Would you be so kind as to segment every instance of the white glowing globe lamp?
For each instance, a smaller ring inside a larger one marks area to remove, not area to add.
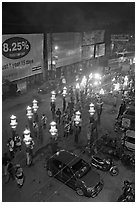
[[[33,103],[33,106],[32,107],[35,113],[37,111],[39,107],[38,106],[38,101],[34,99],[32,103]]]
[[[26,145],[30,145],[31,141],[32,141],[32,139],[30,135],[30,130],[26,128],[23,133],[24,137],[24,139],[23,140]]]
[[[10,118],[10,125],[12,129],[16,129],[17,125],[18,124],[16,120],[16,116],[14,115],[13,114]]]
[[[101,96],[102,95],[104,95],[104,90],[102,88],[100,91]]]
[[[29,105],[27,108],[27,114],[26,114],[28,118],[28,119],[32,119],[33,113],[32,114],[32,109]]]

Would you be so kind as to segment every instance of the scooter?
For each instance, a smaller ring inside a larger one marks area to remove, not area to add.
[[[118,202],[135,202],[135,193],[133,188],[132,187],[132,182],[126,181],[124,181],[123,194],[121,195],[120,196],[117,201]]]
[[[104,171],[109,171],[110,175],[113,176],[117,176],[119,174],[119,170],[117,166],[115,165],[114,164],[112,160],[113,159],[108,158],[110,159],[103,159],[98,156],[93,156],[92,155],[90,164],[96,168],[101,170]]]

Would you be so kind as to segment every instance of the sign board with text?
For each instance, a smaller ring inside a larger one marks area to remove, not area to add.
[[[111,35],[111,41],[129,41],[129,35],[124,34],[121,34],[117,35]]]
[[[47,40],[48,58],[48,70],[52,69],[51,68],[51,59],[52,61],[52,68],[57,68],[68,65],[76,63],[81,61],[81,33],[75,32],[67,32],[65,33],[48,33],[47,36]]]
[[[105,30],[95,30],[91,32],[83,32],[82,46],[83,45],[90,45],[98,43],[100,43],[104,42],[104,38]]]
[[[12,34],[10,35],[2,35],[2,78],[3,80],[8,79],[6,80],[13,81],[18,80],[23,78],[37,74],[42,73],[43,67],[43,34]]]

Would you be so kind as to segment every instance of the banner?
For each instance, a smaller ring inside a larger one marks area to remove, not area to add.
[[[8,79],[9,81],[13,81],[37,74],[42,73],[43,67],[43,34],[13,34],[9,35],[3,35],[2,38],[2,78],[3,80]]]
[[[81,33],[75,33],[72,32],[68,33],[51,33],[47,34],[47,38],[48,60],[48,68],[50,71],[51,67],[51,59],[52,61],[53,70],[55,66],[55,68],[56,68],[68,65],[81,61]]]
[[[88,32],[84,32],[83,34],[82,45],[90,45],[98,43],[100,43],[104,42],[104,38],[105,30],[94,30],[96,31]]]
[[[111,41],[129,41],[129,35],[124,34],[121,34],[117,35],[111,35]]]
[[[94,47],[96,46],[93,45],[89,45],[91,46],[82,46],[82,59],[89,59],[94,58]]]
[[[96,44],[96,46],[95,57],[98,57],[106,55],[105,54],[105,43],[101,44]]]

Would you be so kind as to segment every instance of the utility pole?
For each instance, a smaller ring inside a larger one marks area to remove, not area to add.
[[[53,68],[52,55],[53,50],[52,49],[52,43],[53,45],[52,38],[52,31],[50,34],[50,48],[51,62],[51,78],[53,78]]]

